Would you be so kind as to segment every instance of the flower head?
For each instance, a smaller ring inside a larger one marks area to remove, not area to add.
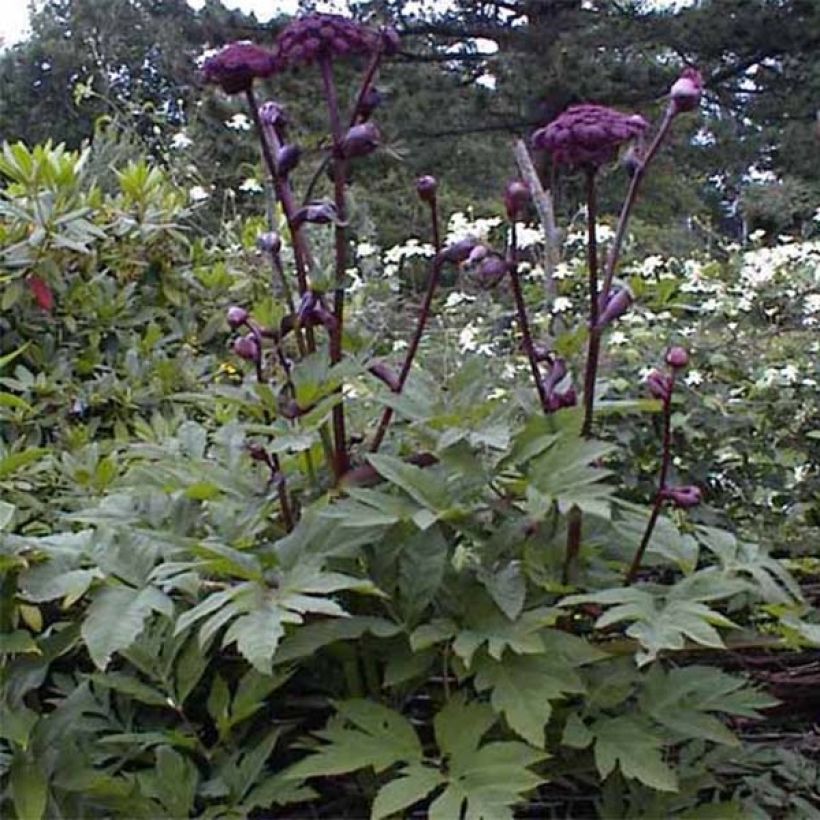
[[[675,113],[691,111],[699,107],[703,86],[703,77],[695,68],[687,67],[682,72],[680,76],[670,89],[670,97]]]
[[[349,128],[341,143],[341,153],[346,159],[365,156],[377,149],[381,141],[381,136],[378,128],[371,120]]]
[[[322,58],[334,58],[357,54],[370,54],[384,48],[387,41],[381,34],[341,15],[314,13],[295,20],[285,27],[276,39],[276,57],[284,68],[296,68],[302,65],[307,65]]]
[[[254,44],[243,42],[236,42],[227,46],[215,55],[205,60],[202,70],[205,82],[220,85],[227,94],[235,94],[245,92],[251,89],[254,79],[269,77],[277,70],[277,62],[275,56],[265,49]]]
[[[248,311],[240,306],[231,306],[226,313],[227,322],[234,331],[246,323],[249,317]]]
[[[535,148],[549,151],[556,163],[574,166],[588,166],[597,167],[614,159],[619,145],[641,135],[650,125],[641,115],[629,115],[607,107],[595,104],[573,105],[553,121],[533,134],[532,141]]]
[[[679,369],[684,367],[688,364],[689,358],[689,354],[685,348],[678,346],[673,346],[666,352],[665,360],[668,365],[674,369]]]
[[[419,197],[426,202],[431,203],[435,200],[438,184],[436,178],[430,175],[426,175],[419,177],[416,181],[416,189]]]
[[[530,201],[531,196],[529,186],[523,180],[515,179],[508,182],[505,190],[504,201],[507,215],[510,220],[515,220],[526,208]]]
[[[665,488],[663,493],[666,498],[671,501],[677,506],[683,508],[688,508],[696,506],[701,503],[702,497],[700,489],[694,485],[685,485],[687,486],[671,487]]]
[[[256,338],[250,333],[236,339],[233,344],[233,350],[236,355],[245,360],[255,362],[259,359],[260,353],[259,347]]]

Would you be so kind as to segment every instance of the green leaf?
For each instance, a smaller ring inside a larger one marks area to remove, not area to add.
[[[618,764],[622,774],[628,778],[636,779],[649,786],[660,791],[677,791],[678,787],[674,772],[664,763],[661,753],[663,743],[647,723],[626,715],[612,718],[604,717],[597,719],[590,728],[595,737],[594,757],[600,776],[605,779]]]
[[[449,507],[449,495],[442,479],[430,468],[424,469],[408,463],[394,457],[382,454],[370,454],[366,457],[370,463],[382,477],[404,490],[408,495],[424,507],[434,511],[445,509]]]
[[[275,664],[286,663],[301,658],[311,656],[321,648],[338,641],[359,639],[363,634],[370,633],[381,638],[393,637],[401,631],[401,626],[382,618],[365,616],[354,616],[349,618],[339,619],[330,619],[307,624],[300,627],[282,641],[274,658]]]
[[[411,620],[420,615],[433,599],[443,580],[448,556],[448,545],[438,525],[419,532],[402,544],[399,559],[399,591],[406,613],[407,620]]]
[[[287,770],[287,777],[292,779],[342,774],[371,766],[376,772],[380,772],[399,762],[420,762],[422,755],[421,744],[410,722],[399,714],[377,703],[361,699],[339,702],[335,705],[339,714],[330,721],[325,729],[317,734],[325,743],[318,750]]]
[[[123,672],[108,671],[104,674],[94,674],[88,677],[96,685],[116,691],[145,704],[156,706],[162,706],[168,708],[173,706],[162,692]]]
[[[515,621],[511,621],[491,603],[477,596],[476,600],[468,602],[467,627],[459,632],[453,644],[454,653],[462,659],[468,668],[476,651],[485,644],[491,657],[499,661],[505,649],[509,648],[519,654],[538,654],[544,652],[544,646],[539,632],[546,626],[553,625],[559,612],[553,608],[541,607],[526,611]]]
[[[241,616],[234,621],[224,636],[223,647],[235,641],[239,652],[262,674],[271,674],[272,659],[284,631],[282,610],[269,606]]]
[[[16,507],[12,504],[5,501],[0,500],[0,532],[10,529]]]
[[[444,776],[436,770],[427,766],[419,764],[405,767],[400,776],[389,782],[381,788],[377,794],[372,807],[371,820],[378,820],[396,814],[418,802],[444,782]]]
[[[0,459],[0,479],[7,477],[21,468],[39,460],[49,453],[48,449],[42,448],[30,448],[21,452],[13,453]]]
[[[40,649],[30,633],[24,630],[16,630],[13,632],[8,632],[0,633],[0,655],[27,653],[40,654]]]
[[[48,781],[39,764],[22,753],[17,752],[12,761],[9,780],[9,786],[13,803],[18,820],[40,820],[44,817],[48,799]]]
[[[519,561],[512,561],[504,567],[494,572],[483,571],[479,575],[479,579],[495,603],[510,621],[514,621],[520,614],[525,604],[526,592],[526,580]]]
[[[565,725],[561,742],[564,745],[572,748],[581,749],[588,747],[594,741],[594,736],[575,712],[569,715]]]
[[[167,745],[163,745],[156,748],[156,763],[153,770],[139,773],[137,777],[143,794],[158,800],[167,811],[167,816],[173,818],[189,818],[194,802],[199,776],[196,766],[186,757]]]
[[[170,600],[155,588],[148,587],[142,590],[121,586],[102,589],[91,603],[81,628],[81,634],[93,661],[99,669],[104,670],[114,653],[129,647],[142,632],[146,621],[153,611],[159,611],[169,615]]]
[[[530,771],[529,767],[545,759],[548,755],[521,742],[492,742],[480,747],[481,738],[497,720],[492,711],[486,704],[466,702],[462,696],[456,694],[433,719],[437,742],[446,759],[448,775],[447,787],[429,808],[429,818],[442,819],[461,816],[464,809],[467,818],[489,820],[513,817],[512,806],[521,801],[524,795],[542,783],[544,779]]]
[[[21,596],[29,601],[39,603],[67,597],[74,602],[84,595],[95,578],[103,577],[98,569],[68,569],[59,561],[50,561],[31,568],[21,574],[19,581]]]
[[[552,701],[559,700],[569,693],[583,693],[584,685],[573,669],[559,658],[539,655],[513,655],[507,652],[500,662],[483,655],[476,662],[475,686],[478,692],[492,690],[491,704],[496,713],[504,715],[511,729],[535,747],[544,748],[544,727],[552,713]]]

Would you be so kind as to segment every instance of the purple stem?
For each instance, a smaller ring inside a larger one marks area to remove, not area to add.
[[[507,253],[508,267],[519,325],[522,335],[522,344],[529,361],[536,388],[543,411],[548,412],[548,397],[539,366],[531,334],[527,313],[517,269],[517,241],[515,220],[510,221],[510,240]]]
[[[429,316],[433,298],[438,282],[443,263],[437,256],[433,261],[431,273],[424,299],[421,306],[415,332],[406,353],[404,361],[398,379],[398,389],[393,392],[401,393],[411,370],[412,363],[418,349]],[[393,407],[385,407],[379,425],[369,448],[371,452],[377,452],[381,445],[393,414]]]
[[[630,585],[634,580],[638,572],[665,499],[665,492],[671,458],[671,402],[675,381],[675,371],[672,369],[668,394],[663,403],[664,425],[662,447],[662,461],[657,490],[651,514],[644,534],[625,578],[626,585]]]
[[[336,321],[335,329],[329,330],[331,363],[336,364],[341,360],[344,323],[344,283],[347,253],[346,220],[346,200],[345,191],[347,164],[342,154],[341,145],[343,136],[339,107],[331,61],[327,56],[319,60],[333,139],[334,200],[337,213],[337,221],[335,225],[335,269],[334,314]],[[349,468],[343,401],[333,406],[332,415],[335,444],[335,466],[337,481]],[[343,384],[336,389],[342,393]]]
[[[354,106],[352,110],[349,124],[349,128],[355,125],[358,118],[359,111],[365,96],[370,88],[380,65],[383,55],[380,49],[372,57],[361,86]]]
[[[666,111],[659,129],[631,180],[629,188],[620,213],[615,235],[606,263],[604,279],[601,291],[604,301],[608,298],[626,231],[627,225],[642,181],[649,165],[659,149],[668,132],[675,115],[671,102]]]
[[[588,235],[587,252],[588,282],[590,304],[589,309],[589,327],[588,350],[584,381],[584,418],[581,432],[584,437],[590,437],[592,427],[594,407],[594,398],[600,349],[601,331],[598,325],[599,306],[598,283],[598,265],[596,223],[597,215],[596,178],[596,169],[589,168],[586,175],[587,211],[587,231]]]

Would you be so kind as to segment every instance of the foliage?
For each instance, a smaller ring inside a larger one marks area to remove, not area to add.
[[[270,283],[270,256],[252,249],[264,220],[226,221],[218,238],[196,238],[196,213],[173,171],[134,155],[108,169],[100,158],[119,151],[117,137],[103,131],[90,147],[6,145],[2,159],[0,433],[0,654],[0,783],[3,812],[19,816],[392,816],[419,808],[433,817],[501,818],[555,794],[585,793],[580,812],[607,816],[742,816],[790,803],[797,817],[811,800],[817,769],[797,754],[768,759],[742,732],[776,701],[744,676],[718,668],[727,646],[816,646],[816,615],[778,551],[804,549],[817,534],[817,417],[806,397],[818,375],[809,369],[817,265],[814,240],[713,251],[714,259],[642,259],[637,241],[628,247],[621,273],[638,302],[608,337],[594,438],[581,435],[581,408],[542,413],[512,328],[512,297],[505,286],[483,292],[465,272],[448,268],[406,387],[390,389],[370,371],[375,357],[402,359],[409,320],[433,250],[417,243],[384,251],[352,241],[344,327],[316,324],[317,350],[304,356],[293,332],[279,358],[268,335],[264,362],[246,362],[228,353],[224,309],[246,304],[257,328],[282,328],[290,310],[280,282]],[[623,583],[650,514],[658,445],[658,402],[642,397],[641,370],[658,356],[660,338],[687,341],[694,362],[673,405],[674,470],[704,487],[705,505],[660,513],[636,584]],[[519,225],[524,291],[536,335],[567,357],[571,380],[583,360],[582,231],[569,230],[554,280],[545,285],[541,234]],[[334,283],[330,228],[311,224],[312,283]],[[473,225],[454,216],[445,245],[482,230],[491,245],[507,234],[500,220]],[[338,407],[344,406],[351,468],[336,475],[338,442],[327,433]],[[274,215],[289,279],[299,241],[284,207]],[[382,450],[366,449],[384,407],[395,411]],[[584,519],[577,555],[567,555],[576,510]],[[791,505],[791,521],[778,515],[777,504]],[[344,354],[334,361],[335,332]]]

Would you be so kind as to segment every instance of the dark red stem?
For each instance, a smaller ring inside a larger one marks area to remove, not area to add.
[[[598,326],[599,305],[598,282],[598,263],[596,225],[597,216],[596,173],[595,169],[589,168],[586,175],[587,225],[588,240],[587,245],[587,256],[589,303],[589,322],[588,351],[585,370],[584,385],[584,418],[581,431],[583,436],[589,437],[591,433],[594,409],[594,398],[600,349],[601,332]]]
[[[433,261],[430,277],[424,299],[421,306],[415,331],[406,353],[398,379],[398,388],[393,392],[401,393],[408,377],[430,313],[433,297],[435,293],[443,263],[437,256]],[[371,452],[377,452],[381,445],[393,415],[393,408],[385,407],[380,422],[369,448]]]
[[[344,322],[344,281],[346,268],[347,250],[346,222],[347,218],[345,191],[347,164],[342,154],[341,146],[344,135],[342,129],[338,100],[330,57],[320,59],[320,65],[333,142],[334,199],[337,215],[335,229],[335,269],[334,314],[337,326],[329,332],[331,364],[337,364],[341,359]],[[336,474],[337,480],[349,469],[345,426],[344,403],[339,401],[333,408],[332,413],[335,449]],[[336,389],[343,393],[343,384]]]
[[[644,554],[649,543],[663,504],[666,498],[665,494],[669,468],[671,461],[671,402],[675,379],[675,372],[673,368],[671,375],[668,394],[663,403],[664,426],[662,444],[662,462],[659,477],[657,490],[651,514],[644,534],[625,578],[626,585],[630,585],[634,580],[640,568]]]
[[[522,345],[529,361],[533,378],[542,408],[545,412],[549,412],[548,405],[548,397],[539,366],[531,334],[526,307],[524,300],[518,273],[517,260],[517,238],[515,221],[513,219],[510,223],[510,240],[507,253],[508,268],[515,304],[518,321],[522,336]]]
[[[674,107],[670,104],[667,109],[657,133],[632,177],[628,191],[622,207],[612,245],[610,249],[605,269],[605,273],[601,291],[605,301],[609,294],[620,254],[632,208],[636,200],[640,186],[650,163],[658,151],[668,132],[675,115]]]

